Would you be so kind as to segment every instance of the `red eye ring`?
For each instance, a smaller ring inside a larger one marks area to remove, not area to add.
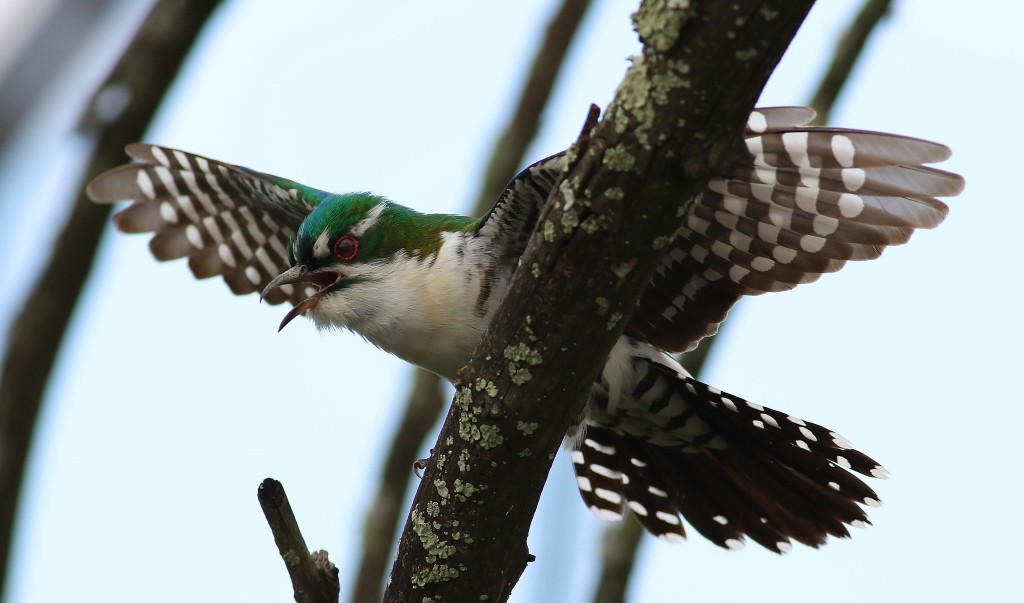
[[[333,255],[338,259],[342,261],[349,261],[355,258],[358,253],[358,240],[354,237],[347,235],[343,235],[336,240],[332,249]]]

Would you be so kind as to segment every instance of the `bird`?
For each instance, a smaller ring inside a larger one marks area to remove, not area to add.
[[[936,197],[956,196],[964,189],[963,177],[929,166],[952,156],[947,146],[915,138],[863,130],[810,126],[814,111],[801,106],[753,109],[743,131],[747,154],[729,174],[713,178],[695,199],[680,199],[679,226],[593,385],[579,423],[568,428],[565,438],[582,501],[601,519],[618,520],[629,510],[651,534],[671,542],[686,538],[684,522],[718,546],[738,550],[749,539],[776,553],[789,552],[795,541],[814,548],[869,524],[867,508],[880,505],[878,494],[859,476],[886,479],[888,471],[831,429],[746,400],[694,379],[675,358],[715,333],[739,298],[790,289],[840,269],[847,261],[876,259],[886,246],[904,244],[916,229],[936,227],[948,215],[948,206]],[[235,295],[258,294],[270,304],[290,304],[279,329],[303,314],[321,329],[345,328],[387,352],[454,382],[495,314],[546,201],[567,164],[566,151],[537,161],[512,178],[493,206],[483,217],[420,213],[372,192],[330,193],[286,179],[171,148],[134,142],[125,148],[132,161],[101,174],[86,186],[95,203],[131,202],[113,217],[117,229],[129,233],[153,233],[148,246],[158,261],[186,258],[196,279],[221,276]]]

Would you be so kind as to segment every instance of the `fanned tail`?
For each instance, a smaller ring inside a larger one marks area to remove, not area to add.
[[[668,541],[680,540],[686,535],[680,517],[713,543],[732,549],[742,548],[745,536],[775,552],[788,552],[793,540],[815,548],[825,543],[828,536],[849,537],[848,526],[863,527],[870,523],[862,506],[880,506],[878,495],[853,473],[884,479],[889,474],[875,460],[852,448],[847,440],[828,428],[741,399],[677,372],[670,366],[642,358],[643,368],[624,412],[631,413],[630,404],[637,404],[657,426],[653,432],[641,433],[629,419],[614,427],[589,423],[572,454],[578,484],[585,503],[602,519],[618,519],[628,507],[649,532]]]

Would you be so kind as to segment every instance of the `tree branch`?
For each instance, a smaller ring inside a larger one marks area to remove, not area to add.
[[[757,0],[697,4],[652,0],[644,2],[633,19],[644,46],[599,125],[588,125],[570,153],[571,165],[543,211],[522,259],[523,270],[516,271],[506,297],[459,381],[455,398],[407,522],[385,601],[506,600],[530,558],[526,537],[550,464],[568,426],[580,416],[587,394],[655,268],[660,252],[676,233],[679,208],[700,193],[711,176],[724,174],[745,152],[740,135],[756,99],[813,2],[807,0],[782,3],[772,10]]]
[[[441,396],[440,379],[432,373],[417,368],[402,420],[381,473],[378,492],[367,513],[364,525],[362,554],[352,595],[352,603],[378,603],[382,597],[384,578],[392,558],[391,551],[396,535],[400,510],[410,479],[410,469],[420,447],[442,411],[444,402]],[[528,146],[535,137],[543,110],[547,103],[572,40],[590,4],[590,0],[565,0],[549,22],[544,40],[535,57],[519,98],[516,110],[493,149],[472,214],[481,215],[490,209],[509,178],[522,163]]]
[[[67,325],[92,265],[99,238],[108,221],[109,207],[93,204],[84,195],[85,184],[98,174],[123,162],[123,147],[140,138],[200,31],[220,1],[216,0],[163,0],[157,3],[91,103],[90,114],[85,121],[97,138],[97,146],[78,187],[79,194],[64,229],[54,240],[51,259],[11,325],[0,384],[0,569],[6,575],[16,509],[27,453],[47,383]],[[117,103],[113,115],[107,102],[115,96],[127,104]],[[0,594],[3,590],[3,580],[0,576]]]
[[[282,485],[276,480],[269,478],[262,482],[258,490],[258,498],[292,582],[295,600],[299,603],[337,603],[340,591],[340,586],[337,567],[329,561],[326,550],[310,554]]]

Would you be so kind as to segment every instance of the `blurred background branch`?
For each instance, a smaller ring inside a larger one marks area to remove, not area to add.
[[[124,161],[124,145],[141,138],[183,61],[220,0],[163,0],[157,2],[105,82],[101,85],[83,119],[87,132],[96,142],[95,150],[75,190],[76,197],[67,221],[54,240],[51,255],[13,321],[7,338],[0,384],[0,567],[7,576],[18,499],[23,481],[27,455],[41,407],[44,392],[68,324],[93,263],[98,242],[108,220],[109,207],[92,204],[84,195],[85,184],[99,173]],[[5,592],[5,578],[0,580],[0,593]]]

